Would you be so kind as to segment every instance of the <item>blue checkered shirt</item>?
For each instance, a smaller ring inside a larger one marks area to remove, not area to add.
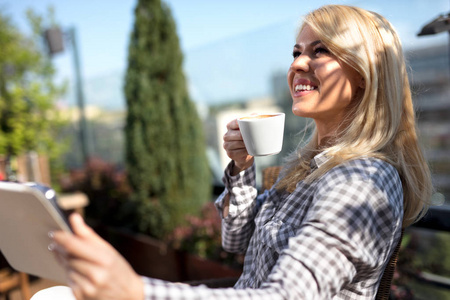
[[[400,238],[403,212],[403,199],[402,186],[398,173],[394,167],[384,161],[373,158],[361,158],[346,162],[333,168],[317,180],[309,184],[302,181],[298,183],[293,193],[282,192],[272,189],[258,196],[255,181],[255,166],[235,176],[230,176],[232,163],[226,168],[224,179],[226,189],[216,202],[220,213],[227,193],[230,198],[229,214],[222,221],[222,240],[224,249],[231,252],[246,252],[243,273],[233,289],[209,289],[204,286],[194,287],[145,278],[146,299],[305,299],[374,299],[385,267]],[[313,168],[319,168],[328,159],[323,152],[310,161]]]

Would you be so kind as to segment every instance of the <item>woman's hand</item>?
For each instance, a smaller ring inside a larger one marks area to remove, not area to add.
[[[82,218],[79,214],[74,213],[69,218],[74,234],[61,231],[52,233],[53,242],[51,248],[56,254],[58,259],[67,270],[69,284],[77,300],[94,299],[106,299],[110,300],[119,299],[144,299],[144,288],[143,283],[139,275],[137,275],[128,263],[114,248],[99,236],[88,226],[84,222]]]
[[[254,160],[253,156],[249,155],[245,146],[239,127],[237,119],[235,119],[227,124],[227,131],[223,138],[224,141],[223,146],[228,155],[234,162],[234,167],[233,171],[231,175],[237,175],[239,172],[248,168],[253,164]]]

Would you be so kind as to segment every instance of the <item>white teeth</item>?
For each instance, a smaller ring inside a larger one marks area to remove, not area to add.
[[[308,85],[296,85],[295,87],[295,91],[299,91],[303,90],[310,91],[316,89],[316,87]]]

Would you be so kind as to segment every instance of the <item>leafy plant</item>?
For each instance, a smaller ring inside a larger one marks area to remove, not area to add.
[[[54,83],[55,70],[42,44],[43,18],[29,10],[27,14],[32,31],[31,36],[27,36],[18,30],[7,16],[0,12],[0,139],[0,154],[8,158],[30,151],[36,151],[40,153],[44,153],[50,157],[53,167],[56,167],[57,159],[65,149],[64,143],[55,139],[58,129],[66,122],[58,112],[56,100],[66,90],[64,85],[60,86]],[[50,9],[49,14],[51,19],[53,14]]]
[[[101,224],[107,226],[116,226],[136,231],[134,219],[135,208],[132,202],[129,201],[131,192],[127,179],[126,173],[115,165],[98,158],[91,157],[87,162],[83,168],[73,170],[64,177],[61,177],[60,185],[65,193],[79,191],[83,192],[89,198],[89,204],[85,209],[85,214],[88,221],[93,224]]]
[[[177,227],[171,234],[169,238],[169,243],[176,249],[200,256],[200,257],[217,261],[224,263],[233,267],[242,268],[244,256],[242,255],[232,254],[224,251],[221,245],[221,220],[213,202],[208,202],[203,207],[199,216],[195,216],[191,215],[186,217],[186,224]]]

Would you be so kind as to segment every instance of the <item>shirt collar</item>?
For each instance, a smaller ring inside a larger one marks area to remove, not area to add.
[[[319,168],[327,162],[330,158],[327,154],[327,151],[323,151],[315,156],[310,160],[310,164],[311,170],[314,170]]]

